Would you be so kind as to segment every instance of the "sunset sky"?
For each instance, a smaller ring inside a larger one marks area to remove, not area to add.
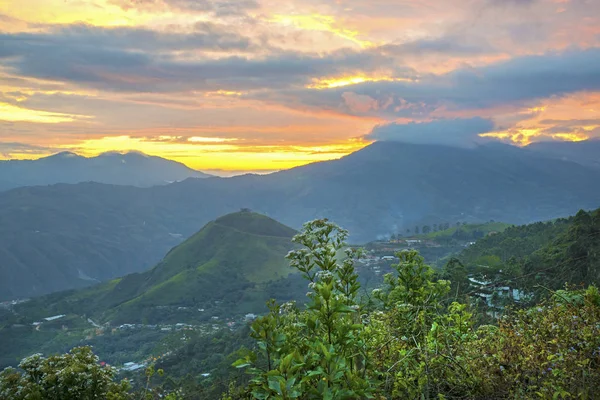
[[[544,140],[581,140],[600,137],[600,0],[85,0],[0,0],[0,158],[36,158],[67,150],[90,156],[110,150],[135,150],[174,159],[201,170],[276,170],[319,160],[337,158],[377,140],[466,145],[493,138],[521,145]]]

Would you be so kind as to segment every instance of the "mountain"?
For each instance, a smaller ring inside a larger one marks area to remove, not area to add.
[[[494,220],[514,224],[550,219],[600,206],[600,170],[506,145],[489,145],[468,149],[441,146],[394,143],[376,143],[338,160],[316,163],[264,176],[248,175],[225,178],[191,179],[164,186],[137,188],[89,183],[22,188],[0,193],[0,282],[10,281],[5,276],[12,274],[11,283],[0,288],[0,299],[36,295],[74,286],[69,281],[59,288],[35,277],[45,276],[41,269],[69,269],[68,274],[73,275],[80,269],[89,277],[103,280],[146,269],[172,246],[218,216],[244,208],[251,208],[294,228],[311,219],[326,217],[352,232],[351,240],[358,243],[372,240],[381,235],[413,229],[415,225],[466,222],[473,223]],[[31,258],[41,246],[30,241],[31,237],[41,233],[45,242],[44,265]],[[72,256],[66,259],[56,248],[68,248]],[[31,270],[31,275],[22,275],[21,270]],[[35,291],[31,282],[38,282]]]
[[[600,169],[600,139],[591,139],[589,140],[574,142],[566,142],[562,141],[552,142],[543,142],[533,143],[527,146],[526,149],[548,156],[564,160],[578,163],[587,166]]]
[[[160,222],[161,211],[159,207],[144,207],[140,190],[132,187],[87,183],[81,185],[55,185],[47,187],[21,188],[0,194],[0,300],[43,295],[50,292],[86,286],[130,273],[150,268],[172,247],[181,242],[183,236],[176,230],[171,231]],[[146,220],[146,215],[158,216]],[[46,196],[38,196],[42,191]]]
[[[208,223],[201,230],[173,249],[153,268],[143,273],[136,273],[83,290],[53,294],[30,302],[27,308],[40,316],[74,312],[93,316],[100,321],[111,321],[115,323],[135,323],[180,322],[181,312],[189,318],[190,311],[199,320],[208,319],[226,309],[228,316],[233,313],[242,314],[262,309],[270,294],[265,286],[289,275],[292,271],[284,257],[293,247],[291,240],[296,231],[268,217],[246,210],[226,215]],[[204,315],[199,309],[208,311]]]
[[[192,177],[201,178],[210,176],[191,169],[183,164],[155,156],[150,156],[137,152],[130,152],[126,153],[112,152],[104,153],[96,157],[87,158],[70,152],[64,152],[36,160],[16,160],[0,161],[0,191],[18,187],[27,186],[46,185],[60,183],[76,183],[92,181],[102,183],[145,187],[164,184]]]

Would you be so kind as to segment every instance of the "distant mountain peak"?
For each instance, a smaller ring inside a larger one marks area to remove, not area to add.
[[[62,159],[81,158],[86,158],[73,152],[68,151],[64,151],[52,155],[44,158],[47,159]]]

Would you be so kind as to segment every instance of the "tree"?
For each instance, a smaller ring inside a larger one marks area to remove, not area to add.
[[[438,231],[438,226],[437,224],[433,224],[433,231],[436,232]]]
[[[293,303],[278,305],[273,302],[269,303],[270,313],[257,319],[252,325],[251,336],[256,339],[261,352],[249,354],[235,363],[237,367],[251,367],[250,372],[253,378],[249,390],[256,399],[342,399],[371,397],[375,384],[369,369],[369,360],[366,350],[364,333],[365,327],[361,322],[357,297],[360,286],[354,267],[354,261],[362,251],[345,247],[348,232],[323,219],[306,223],[300,233],[292,240],[304,247],[290,252],[287,257],[291,266],[295,268],[309,281],[308,304],[305,311],[300,311]],[[346,257],[342,262],[338,262],[336,256],[344,248]]]
[[[424,225],[422,229],[423,234],[429,234],[427,233],[431,232],[431,227],[427,225]]]
[[[444,267],[442,274],[443,278],[451,282],[450,295],[454,299],[458,300],[458,298],[461,294],[466,293],[469,287],[468,274],[466,267],[456,258],[452,257]]]
[[[69,400],[108,399],[115,400],[128,399],[130,386],[128,381],[115,382],[116,369],[109,366],[99,366],[98,359],[89,347],[80,347],[72,349],[69,353],[45,358],[38,353],[22,360],[19,366],[22,372],[11,368],[5,369],[0,375],[0,398],[4,399],[19,400],[40,399],[47,400]]]
[[[7,368],[0,373],[0,399],[21,400],[94,400],[98,399],[115,400],[182,400],[180,390],[165,391],[161,386],[150,387],[150,381],[155,375],[163,376],[163,369],[156,370],[152,364],[145,371],[146,378],[144,387],[134,392],[129,380],[116,381],[117,369],[108,365],[100,365],[97,357],[88,346],[72,348],[68,353],[45,358],[40,354],[35,354],[22,360],[17,369]]]
[[[419,233],[419,226],[416,226],[414,230],[415,234],[418,235]]]
[[[395,241],[397,238],[396,234],[392,234],[390,239],[393,241]]]
[[[467,356],[463,351],[472,352],[467,343],[475,339],[471,314],[466,311],[466,306],[453,302],[445,311],[444,300],[450,289],[450,282],[436,279],[433,269],[424,263],[424,259],[414,250],[395,253],[400,262],[392,266],[396,272],[386,275],[384,279],[385,285],[383,289],[374,291],[373,295],[382,302],[384,313],[375,314],[372,318],[373,328],[369,337],[373,340],[370,345],[376,348],[389,347],[377,362],[376,368],[390,374],[383,389],[387,398],[418,399],[447,398],[436,395],[445,393],[447,386],[460,397],[461,390],[470,391],[478,384],[468,366],[463,366],[462,357]]]

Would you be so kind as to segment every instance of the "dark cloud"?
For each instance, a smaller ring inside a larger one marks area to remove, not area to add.
[[[431,53],[464,54],[490,50],[485,43],[461,43],[451,38],[419,41],[400,45],[390,45],[362,50],[340,50],[324,54],[295,52],[270,49],[268,54],[259,55],[254,51],[258,48],[248,39],[220,24],[199,23],[191,33],[158,32],[140,28],[103,28],[80,25],[55,28],[45,33],[0,34],[0,61],[15,74],[68,82],[105,90],[147,93],[152,92],[205,91],[218,90],[255,91],[246,96],[298,108],[318,108],[358,115],[373,115],[385,118],[407,117],[425,120],[435,110],[455,111],[484,109],[507,104],[518,106],[538,99],[586,90],[600,90],[600,48],[573,49],[532,56],[523,56],[477,68],[465,67],[443,75],[419,75],[411,69],[398,64],[398,54]],[[395,78],[407,78],[403,81],[367,82],[349,87],[319,90],[306,88],[313,78],[375,72],[384,70]],[[254,56],[228,56],[220,58],[201,58],[203,51],[236,50],[253,52]],[[196,50],[194,59],[181,59],[174,51]]]
[[[304,89],[259,93],[259,98],[274,102],[287,102],[292,98],[294,104],[333,110],[344,110],[354,114],[351,109],[344,107],[344,94],[351,90],[355,96],[370,97],[379,105],[372,108],[369,114],[387,118],[407,117],[416,118],[423,118],[435,110],[455,111],[484,109],[509,104],[518,107],[534,100],[576,92],[600,90],[600,48],[590,48],[585,50],[575,49],[541,55],[517,57],[509,60],[477,68],[464,68],[442,75],[427,75],[414,82],[394,81],[365,82],[361,84],[319,91]]]
[[[385,141],[393,141],[417,144],[436,144],[460,147],[472,147],[484,140],[477,135],[492,131],[494,128],[494,123],[490,120],[477,117],[469,119],[444,119],[417,123],[413,122],[404,124],[394,123],[376,126],[369,134],[364,137],[368,140]]]
[[[382,52],[400,56],[413,55],[413,56],[424,55],[438,54],[458,56],[467,56],[490,53],[496,50],[488,43],[479,38],[477,41],[468,42],[469,38],[453,36],[443,36],[445,37],[423,39],[415,41],[397,44],[387,44],[375,49]]]
[[[44,34],[1,34],[0,59],[17,74],[40,78],[66,81],[114,91],[163,92],[189,90],[214,90],[223,89],[238,90],[280,88],[306,84],[315,76],[333,75],[347,72],[394,65],[389,57],[360,51],[342,50],[325,55],[277,51],[263,57],[229,56],[217,59],[212,58],[185,60],[172,56],[169,51],[196,48],[200,50],[214,50],[225,46],[243,48],[249,46],[245,39],[236,40],[213,24],[202,23],[195,25],[203,34],[182,35],[171,33],[160,33],[141,29],[119,28],[101,28],[79,25],[57,30]]]
[[[5,52],[14,49],[26,50],[27,48],[44,50],[46,48],[69,47],[73,53],[91,48],[100,51],[107,49],[113,49],[121,51],[152,52],[162,52],[186,50],[209,50],[213,51],[244,50],[252,50],[253,43],[247,38],[231,30],[229,26],[207,22],[195,23],[193,31],[181,32],[173,32],[157,31],[141,28],[119,27],[101,27],[84,24],[63,25],[52,27],[49,31],[41,33],[28,33],[2,34],[0,38],[7,46],[3,46]]]

